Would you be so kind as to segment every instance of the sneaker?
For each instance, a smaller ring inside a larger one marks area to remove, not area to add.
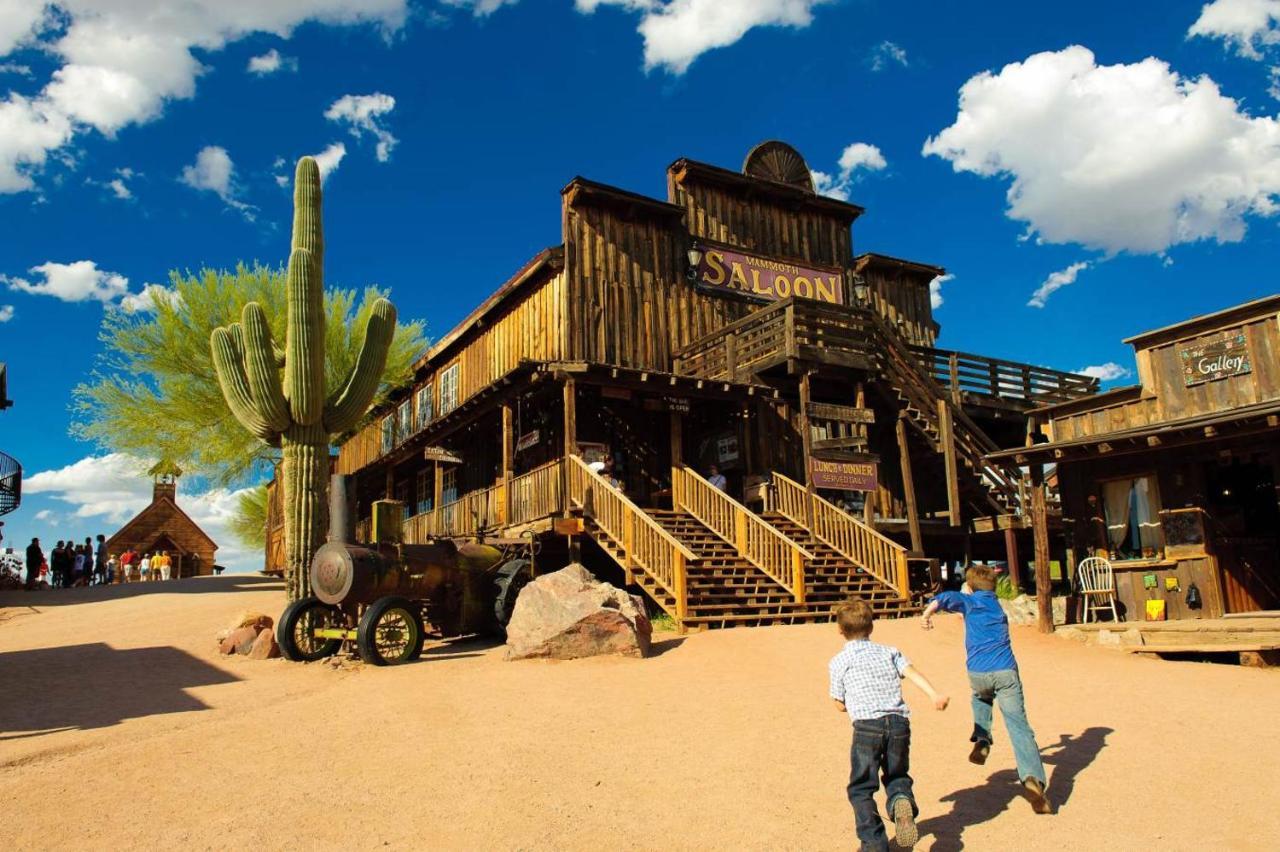
[[[990,744],[980,740],[975,742],[969,756],[969,761],[974,764],[979,765],[984,765],[990,752]]]
[[[900,849],[911,849],[918,840],[918,830],[914,816],[912,803],[905,797],[900,797],[894,801],[893,810],[893,816],[896,830],[895,843]]]
[[[1034,812],[1038,814],[1052,814],[1052,808],[1046,795],[1044,785],[1037,778],[1029,777],[1022,782]]]

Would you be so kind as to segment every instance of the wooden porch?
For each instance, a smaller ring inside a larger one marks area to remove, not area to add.
[[[1178,620],[1155,622],[1107,622],[1069,625],[1059,628],[1061,635],[1091,644],[1114,647],[1130,653],[1155,654],[1198,654],[1233,653],[1270,655],[1274,663],[1280,660],[1276,655],[1280,653],[1280,612],[1257,612],[1214,618]]]

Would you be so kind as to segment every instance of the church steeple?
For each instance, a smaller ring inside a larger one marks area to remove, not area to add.
[[[167,460],[161,460],[147,472],[153,476],[153,503],[158,501],[163,497],[167,497],[172,501],[176,502],[176,486],[177,478],[182,475],[182,471],[175,462]]]

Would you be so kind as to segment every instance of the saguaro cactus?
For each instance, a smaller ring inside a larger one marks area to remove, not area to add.
[[[325,537],[330,436],[350,431],[366,412],[382,376],[396,324],[395,308],[385,299],[378,300],[367,324],[363,346],[351,373],[331,396],[325,396],[325,321],[322,264],[323,260],[320,174],[316,163],[310,156],[298,161],[295,177],[292,243],[286,278],[287,318],[285,347],[282,351],[273,340],[262,306],[252,302],[244,306],[240,323],[217,329],[211,335],[212,356],[221,390],[233,415],[252,434],[283,452],[282,479],[285,517],[286,585],[290,601],[307,595],[307,571],[311,556]]]

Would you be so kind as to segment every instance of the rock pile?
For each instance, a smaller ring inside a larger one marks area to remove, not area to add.
[[[1011,625],[1037,624],[1038,616],[1038,607],[1036,597],[1024,594],[1011,600],[1007,599],[1000,599],[1000,605],[1004,610]],[[1066,623],[1066,597],[1056,596],[1052,598],[1052,615],[1054,624],[1061,625]]]
[[[273,633],[274,620],[269,616],[259,613],[246,612],[233,622],[231,626],[219,632],[215,638],[221,654],[226,655],[238,654],[254,659],[268,659],[280,657],[280,650]]]
[[[574,563],[559,571],[536,578],[521,590],[507,632],[507,658],[511,660],[531,658],[570,659],[609,654],[642,657],[648,655],[652,628],[641,599],[596,578],[581,565]]]

